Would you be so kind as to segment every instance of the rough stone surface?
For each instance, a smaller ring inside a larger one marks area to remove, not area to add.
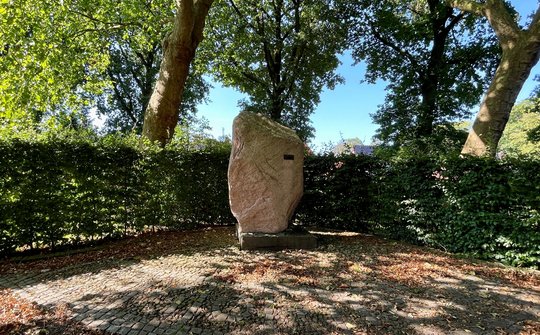
[[[303,143],[294,131],[271,120],[261,115],[249,112],[241,112],[235,119],[233,125],[233,145],[228,172],[229,192],[229,198],[232,212],[238,222],[238,233],[279,233],[286,229],[295,209],[303,194]]]

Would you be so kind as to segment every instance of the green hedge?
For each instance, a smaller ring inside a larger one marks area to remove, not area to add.
[[[141,149],[127,141],[100,139],[94,141],[65,139],[45,140],[12,140],[0,140],[0,253],[9,253],[21,247],[54,247],[127,234],[155,226],[175,228],[234,224],[228,203],[227,172],[229,152],[220,148],[199,152],[176,149]],[[486,159],[462,158],[435,159],[419,158],[392,161],[363,156],[344,156],[323,155],[307,157],[305,161],[305,192],[294,219],[302,224],[369,232],[436,247],[452,252],[467,253],[520,266],[538,267],[540,259],[540,161],[528,159],[499,161]]]
[[[337,157],[330,155],[306,156],[304,167],[304,195],[296,213],[296,220],[302,224],[307,225],[343,229],[351,229],[356,231],[369,232],[374,223],[373,221],[376,208],[375,199],[372,195],[376,193],[377,186],[375,173],[381,169],[380,161],[368,156],[356,156],[348,155]]]
[[[0,253],[10,252],[21,246],[34,247],[54,247],[64,244],[118,236],[152,226],[163,226],[177,228],[188,228],[197,225],[217,225],[230,224],[234,222],[228,206],[227,185],[226,177],[229,152],[223,151],[208,152],[152,151],[139,150],[129,144],[80,141],[33,142],[29,141],[12,140],[0,142]]]
[[[518,266],[538,267],[540,260],[540,161],[528,159],[514,160],[498,160],[471,158],[454,158],[440,159],[418,158],[393,161],[386,161],[364,156],[350,156],[336,157],[329,155],[306,158],[305,168],[305,195],[297,214],[297,220],[304,224],[351,229],[363,232],[369,232],[419,244],[425,244],[452,252],[472,254],[482,258],[495,259]]]

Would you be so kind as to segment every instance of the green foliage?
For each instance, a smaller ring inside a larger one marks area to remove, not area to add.
[[[105,72],[101,74],[102,80],[109,83],[101,94],[94,94],[90,92],[89,97],[97,108],[98,113],[107,116],[105,124],[107,132],[121,131],[141,133],[145,111],[154,88],[162,58],[162,41],[172,28],[173,13],[176,5],[174,1],[161,1],[152,1],[147,7],[137,8],[130,12],[119,14],[118,20],[123,18],[139,23],[126,25],[123,29],[110,32],[107,39],[109,58],[110,62]],[[192,66],[182,97],[182,103],[179,109],[180,120],[188,120],[196,113],[197,105],[205,100],[211,86],[203,79],[200,66]]]
[[[379,157],[383,157],[392,161],[422,157],[443,157],[454,156],[460,153],[462,147],[467,137],[468,133],[462,123],[450,123],[436,126],[431,137],[403,140],[400,147],[392,144],[383,144],[376,147],[375,151]]]
[[[371,232],[420,244],[425,244],[453,252],[471,254],[481,258],[494,259],[517,266],[537,267],[540,260],[540,177],[537,172],[540,168],[540,160],[514,160],[498,161],[486,159],[440,158],[435,159],[424,156],[399,158],[391,161],[362,156],[326,156],[307,157],[305,167],[305,194],[297,213],[299,223]]]
[[[47,114],[52,115],[63,109],[85,105],[78,92],[99,92],[105,83],[98,80],[97,75],[105,69],[109,62],[105,52],[107,45],[102,39],[100,34],[113,29],[113,24],[105,24],[109,13],[118,11],[111,9],[112,3],[107,5],[106,1],[64,1],[60,3],[56,1],[22,1],[1,1],[0,6],[0,72],[0,117],[4,123],[28,123]]]
[[[211,60],[209,68],[215,78],[227,86],[233,87],[248,95],[249,100],[239,102],[242,108],[264,114],[296,130],[300,137],[305,140],[313,136],[313,131],[309,119],[319,101],[320,92],[326,87],[331,89],[343,80],[334,72],[339,64],[337,54],[343,50],[345,25],[337,18],[331,1],[323,0],[310,0],[304,1],[282,0],[247,1],[224,0],[215,3],[211,11],[206,30],[206,40],[201,44],[203,58]]]
[[[540,97],[533,97],[522,102],[514,106],[502,137],[499,144],[499,150],[505,155],[514,156],[527,155],[532,157],[536,157],[540,156],[540,123]]]
[[[380,126],[377,137],[388,145],[402,146],[423,138],[445,140],[447,135],[455,136],[448,132],[450,123],[470,115],[470,109],[477,104],[496,66],[499,52],[494,34],[490,32],[488,25],[472,15],[461,13],[446,6],[444,0],[416,1],[357,0],[343,2],[342,7],[346,16],[350,17],[349,45],[353,52],[353,58],[358,61],[365,61],[367,66],[366,81],[373,83],[380,79],[388,81],[387,95],[384,103],[372,117]]]
[[[176,2],[167,0],[135,0],[117,1],[107,0],[21,1],[6,0],[0,3],[0,125],[16,127],[43,126],[50,122],[85,122],[84,113],[74,111],[87,111],[97,106],[99,113],[109,116],[106,126],[108,131],[140,131],[145,108],[152,91],[161,59],[161,42],[171,28]],[[201,70],[193,70],[183,96],[182,115],[186,116],[195,111],[196,104],[204,100],[208,92],[208,85],[202,78]]]
[[[538,176],[528,170],[539,171],[540,161],[497,161],[489,159],[465,159],[457,157],[444,159],[411,159],[395,162],[381,177],[382,192],[380,206],[378,230],[391,236],[406,237],[418,243],[423,243],[454,252],[473,254],[483,258],[494,258],[504,262],[519,266],[536,266],[540,260],[540,247],[538,193]]]
[[[305,161],[304,170],[305,189],[303,198],[297,210],[296,220],[303,224],[343,229],[350,229],[360,231],[371,231],[374,204],[372,195],[377,184],[372,172],[380,169],[380,162],[368,156],[339,155],[328,154],[317,156],[308,156]]]
[[[229,150],[209,147],[202,151],[161,150],[153,147],[139,149],[138,139],[109,136],[102,138],[88,138],[61,135],[37,140],[0,139],[0,155],[3,159],[0,164],[0,253],[10,252],[19,247],[54,247],[62,244],[86,242],[90,240],[117,236],[154,226],[180,228],[190,228],[195,226],[229,224],[234,220],[229,212],[226,177]]]
[[[166,150],[148,145],[141,147],[138,137],[98,136],[89,132],[59,131],[33,134],[0,133],[0,253],[6,253],[22,247],[52,247],[123,235],[152,227],[186,228],[234,223],[228,204],[227,172],[230,144],[205,138],[198,132],[178,132],[178,136]],[[537,267],[540,261],[540,166],[538,158],[496,160],[475,158],[414,156],[414,151],[390,160],[386,158],[348,155],[335,156],[331,154],[305,157],[305,191],[295,217],[296,223],[374,233],[488,259],[494,259],[517,266]]]

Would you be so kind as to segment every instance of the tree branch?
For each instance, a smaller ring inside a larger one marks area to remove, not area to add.
[[[295,80],[297,77],[301,62],[304,56],[305,46],[306,48],[305,42],[300,42],[302,43],[296,42],[293,46],[291,54],[292,72],[289,78],[284,78],[284,82],[289,82],[287,87],[283,90],[285,91],[287,96],[291,94],[295,86],[294,87]],[[293,1],[294,7],[294,23],[293,28],[295,33],[298,34],[301,32],[301,17],[300,13],[301,11],[300,7],[301,5],[300,1]]]
[[[448,26],[445,27],[445,30],[447,33],[451,31],[466,15],[466,12],[462,12],[456,16],[454,16],[448,25]]]
[[[503,0],[490,0],[486,2],[485,16],[494,30],[500,42],[502,48],[505,49],[511,41],[515,41],[522,33],[522,31],[515,20],[509,12]]]
[[[486,2],[482,4],[472,0],[447,0],[448,4],[453,7],[479,15],[486,17],[498,37],[502,48],[504,49],[519,37],[522,31],[521,30],[516,22],[509,12],[503,0],[486,0]]]
[[[447,0],[447,4],[452,7],[457,8],[463,11],[469,12],[474,14],[484,16],[485,6],[485,4],[482,4],[477,2],[473,0]]]
[[[133,113],[133,109],[132,104],[131,102],[128,103],[124,97],[124,96],[120,91],[117,86],[117,79],[112,71],[108,70],[107,69],[107,73],[109,77],[113,82],[113,83],[112,87],[115,95],[121,106],[121,107],[126,113],[131,120],[136,124],[137,120]]]
[[[266,83],[261,80],[256,76],[253,74],[246,71],[241,71],[241,74],[246,78],[249,80],[253,81],[253,82],[262,86],[262,87],[266,87],[267,85]],[[266,89],[267,92],[270,96],[270,90]]]
[[[177,43],[181,41],[191,41],[193,31],[194,21],[195,20],[193,15],[194,11],[194,0],[177,0],[177,13],[175,18],[174,31],[169,37],[173,40],[168,42],[171,42],[175,41]]]
[[[95,18],[93,15],[84,13],[73,9],[68,10],[73,13],[81,16],[95,23],[99,23],[108,26],[113,26],[117,27],[122,26],[126,27],[127,26],[136,26],[140,27],[139,23],[135,21],[131,22],[111,21],[106,21],[99,19]]]
[[[414,70],[418,75],[422,76],[422,73],[418,71],[419,65],[415,59],[413,55],[412,55],[408,52],[407,51],[400,48],[392,41],[388,39],[383,36],[372,26],[371,29],[373,36],[378,40],[384,45],[390,48],[395,51],[399,54],[404,58],[410,62],[412,66],[414,66]]]
[[[229,0],[229,3],[235,12],[240,18],[244,20],[247,25],[252,29],[260,36],[262,36],[262,35],[259,31],[259,29],[252,24],[249,20],[247,20],[243,13],[242,13],[234,1],[235,0]]]
[[[532,38],[537,40],[535,41],[540,41],[540,6],[539,6],[529,26],[528,30],[531,37]]]
[[[105,32],[105,28],[87,28],[88,29],[83,29],[72,33],[72,34],[69,35],[69,38],[77,38],[87,33],[94,32],[102,33],[104,30]],[[124,28],[124,26],[112,26],[106,28],[107,31],[112,30],[114,30]]]
[[[126,62],[128,69],[128,70],[131,74],[137,85],[142,89],[143,85],[140,79],[140,76],[136,72],[132,65],[133,64],[128,64],[129,62],[129,56],[128,54],[121,45],[119,43],[118,48],[122,56],[127,62]],[[144,58],[141,58],[142,61],[144,61]]]
[[[268,95],[270,95],[271,91],[267,88],[267,84],[265,82],[255,75],[244,70],[241,70],[240,73],[247,79],[261,86],[262,87],[264,87]],[[235,67],[240,69],[241,67],[238,63],[238,62],[231,58],[229,61],[235,66]]]

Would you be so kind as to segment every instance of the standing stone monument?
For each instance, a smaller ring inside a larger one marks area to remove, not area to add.
[[[234,119],[233,126],[232,149],[228,172],[229,196],[231,210],[238,222],[237,231],[242,249],[275,248],[313,248],[317,245],[314,236],[306,233],[294,233],[287,231],[292,215],[303,194],[303,143],[293,130],[286,127],[261,115],[250,112],[242,112]]]

